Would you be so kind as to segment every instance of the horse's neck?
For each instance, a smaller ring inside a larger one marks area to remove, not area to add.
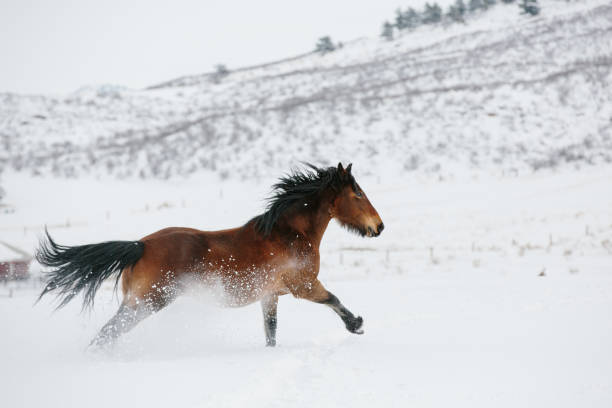
[[[289,227],[293,230],[304,236],[309,242],[318,248],[324,234],[331,218],[329,208],[332,202],[326,197],[302,204],[293,211],[287,215],[286,222]]]

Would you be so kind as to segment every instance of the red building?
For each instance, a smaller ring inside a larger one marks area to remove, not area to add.
[[[0,280],[14,280],[27,279],[29,276],[29,266],[32,259],[31,255],[24,251],[10,244],[0,241]]]

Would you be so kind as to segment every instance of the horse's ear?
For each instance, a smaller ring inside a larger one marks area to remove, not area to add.
[[[351,162],[347,167],[346,170],[347,174],[351,174],[352,164]]]
[[[339,162],[338,165],[337,169],[340,174],[342,174],[344,171],[344,169],[341,162]]]

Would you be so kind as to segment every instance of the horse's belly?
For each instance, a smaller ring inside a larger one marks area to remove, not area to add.
[[[210,269],[200,271],[196,274],[197,280],[207,288],[212,291],[224,306],[233,307],[238,307],[245,306],[254,302],[258,301],[265,296],[271,293],[277,292],[278,281],[277,275],[272,273],[273,271],[266,272],[265,270],[236,270],[232,271],[224,270]]]

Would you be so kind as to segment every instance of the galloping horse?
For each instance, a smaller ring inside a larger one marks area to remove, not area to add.
[[[218,231],[205,231],[176,227],[163,229],[136,241],[115,241],[71,247],[56,244],[48,233],[37,253],[38,262],[53,269],[47,273],[47,282],[39,298],[56,290],[60,299],[59,308],[65,305],[79,292],[84,291],[83,308],[91,307],[97,290],[105,279],[116,273],[115,289],[121,278],[123,299],[118,311],[102,328],[91,342],[92,346],[101,346],[112,342],[143,319],[166,306],[189,285],[189,277],[211,284],[220,285],[229,306],[243,306],[256,301],[261,301],[267,346],[275,346],[278,296],[290,293],[295,297],[327,305],[339,315],[350,333],[362,334],[363,319],[350,312],[318,279],[320,262],[319,245],[330,220],[334,217],[344,227],[363,236],[379,236],[384,227],[380,217],[351,174],[351,163],[345,170],[340,162],[337,167],[319,168],[309,164],[309,169],[295,172],[282,178],[275,184],[265,212],[237,228]]]

